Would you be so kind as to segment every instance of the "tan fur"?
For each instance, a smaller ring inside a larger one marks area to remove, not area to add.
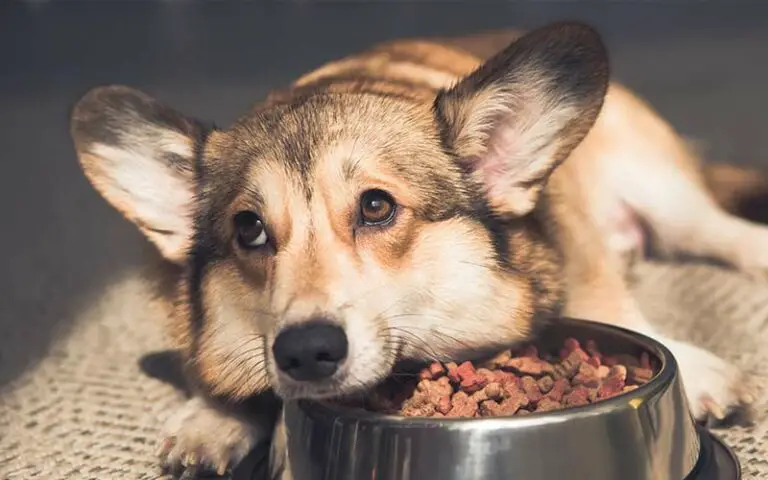
[[[398,359],[459,359],[526,339],[541,316],[564,314],[625,326],[663,340],[677,356],[696,416],[709,414],[708,405],[742,406],[750,397],[739,386],[739,372],[717,357],[694,346],[664,338],[644,320],[625,282],[627,256],[634,256],[652,239],[662,252],[713,256],[745,271],[768,268],[768,254],[763,252],[768,229],[729,215],[714,202],[698,160],[675,131],[646,104],[619,84],[601,85],[604,67],[594,38],[582,31],[564,29],[562,34],[594,47],[594,75],[572,85],[555,83],[558,65],[549,65],[548,49],[536,50],[528,36],[488,60],[521,34],[503,31],[454,39],[397,40],[325,65],[297,80],[291,88],[276,92],[227,130],[213,130],[203,142],[198,131],[172,111],[158,116],[159,104],[120,90],[104,112],[104,122],[123,123],[141,113],[153,128],[169,117],[173,119],[162,139],[182,137],[201,144],[197,204],[195,238],[189,217],[179,218],[170,237],[160,232],[155,241],[169,260],[189,257],[189,269],[174,271],[172,328],[177,344],[185,353],[199,395],[241,401],[271,389],[284,399],[333,397],[369,387],[387,376]],[[345,329],[350,351],[338,374],[323,382],[296,381],[277,368],[271,351],[277,334],[319,316],[328,317]],[[144,137],[136,133],[98,149],[111,139],[94,123],[108,90],[83,100],[73,116],[73,133],[83,167],[96,188],[121,212],[141,226],[145,214],[136,211],[130,183],[114,189],[114,159],[131,159],[129,141]],[[150,143],[139,163],[153,161],[170,198],[180,199],[191,186],[187,177],[176,175],[172,163],[191,154]],[[360,194],[370,189],[385,189],[397,202],[396,218],[389,227],[356,227]],[[233,216],[243,210],[259,212],[274,246],[257,253],[237,247]],[[240,446],[271,435],[262,427],[242,430]],[[122,102],[136,102],[129,116],[113,106]],[[539,32],[555,51],[570,48]],[[184,464],[184,452],[175,450],[170,461]],[[191,255],[178,240],[196,244]],[[217,418],[205,404],[205,422]],[[191,429],[188,442],[202,441]],[[275,459],[285,455],[277,441]],[[177,428],[167,435],[186,435]],[[239,453],[225,462],[239,462]]]

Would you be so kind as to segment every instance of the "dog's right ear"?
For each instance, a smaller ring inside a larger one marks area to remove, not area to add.
[[[140,229],[168,260],[179,263],[184,262],[191,244],[193,225],[193,203],[195,192],[195,158],[202,145],[206,132],[201,124],[170,109],[143,93],[124,86],[108,86],[92,89],[75,106],[71,119],[71,133],[81,165],[87,177],[96,189],[107,201]]]
[[[608,56],[599,34],[593,28],[579,23],[569,22],[549,25],[528,33],[491,58],[451,89],[441,92],[436,99],[434,107],[447,146],[455,153],[459,162],[485,190],[486,197],[497,215],[521,217],[533,210],[549,177],[586,135],[598,117],[609,83]]]

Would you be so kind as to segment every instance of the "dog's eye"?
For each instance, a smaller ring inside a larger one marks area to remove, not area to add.
[[[390,222],[394,216],[396,208],[394,200],[388,193],[381,190],[376,189],[367,191],[361,196],[361,216],[362,222],[366,225],[381,225]]]
[[[237,233],[237,240],[240,246],[247,249],[254,249],[263,246],[267,243],[268,239],[267,233],[263,223],[259,216],[253,212],[247,211],[242,211],[235,214],[234,221]]]

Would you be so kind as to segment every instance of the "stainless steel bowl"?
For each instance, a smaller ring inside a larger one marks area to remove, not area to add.
[[[325,403],[302,401],[287,404],[285,412],[290,466],[295,480],[511,480],[587,479],[592,480],[671,480],[698,479],[729,480],[739,478],[738,463],[725,447],[696,425],[689,410],[675,359],[667,348],[652,339],[623,329],[581,320],[561,319],[543,327],[537,336],[537,345],[562,345],[564,338],[595,339],[607,353],[638,353],[643,350],[655,355],[661,367],[659,373],[647,384],[631,392],[591,405],[520,417],[457,419],[408,418],[374,413]]]

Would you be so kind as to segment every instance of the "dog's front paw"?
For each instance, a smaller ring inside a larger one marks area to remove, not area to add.
[[[262,430],[259,426],[230,415],[200,397],[191,399],[177,412],[169,418],[164,427],[161,441],[158,447],[158,454],[164,468],[184,479],[191,479],[203,474],[214,473],[221,475],[233,468],[261,441],[267,439],[271,432]]]
[[[755,387],[739,369],[709,351],[688,343],[676,341],[665,341],[666,344],[677,360],[690,407],[696,420],[711,425],[720,423],[735,416],[749,416],[757,394]]]

